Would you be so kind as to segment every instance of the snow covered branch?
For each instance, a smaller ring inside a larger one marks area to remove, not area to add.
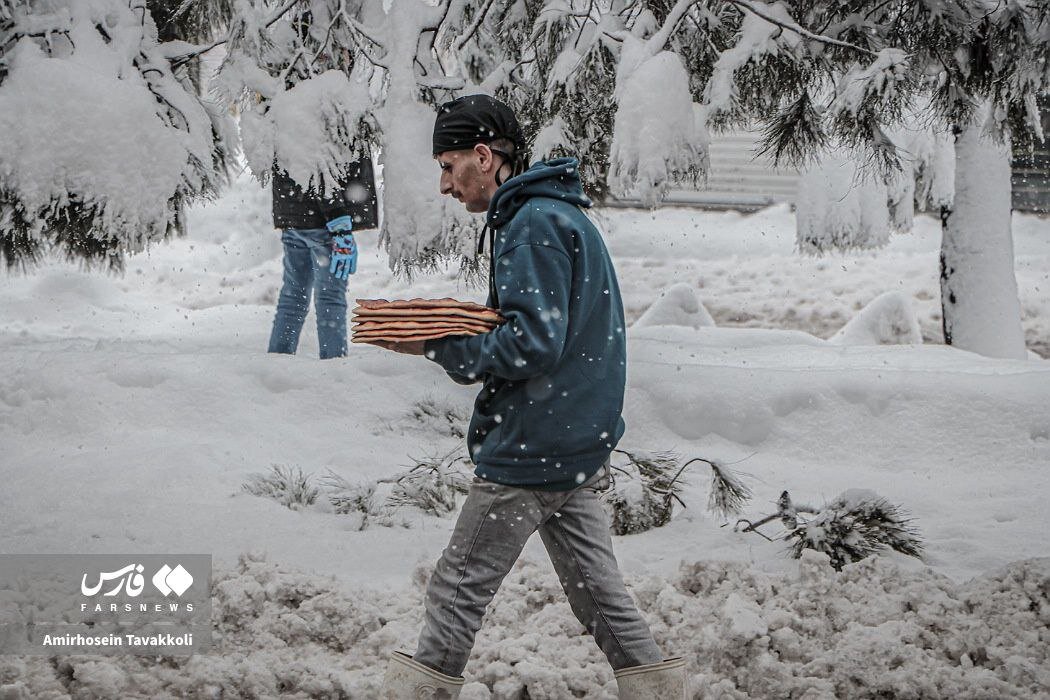
[[[494,0],[485,0],[481,8],[476,10],[475,16],[470,25],[454,42],[452,47],[454,52],[461,52],[465,48],[481,27],[494,3]]]
[[[1036,12],[990,8],[983,0],[961,0],[941,15],[924,5],[906,6],[874,0],[851,4],[816,2],[802,13],[795,5],[757,0],[629,2],[622,0],[543,0],[509,3],[481,0],[200,0],[182,2],[175,14],[201,30],[162,44],[143,4],[103,0],[0,0],[0,106],[24,99],[5,89],[30,60],[26,42],[52,58],[81,67],[94,43],[128,58],[125,72],[149,99],[150,113],[170,131],[189,133],[192,151],[177,158],[185,167],[165,200],[170,211],[222,184],[222,163],[234,144],[227,119],[201,99],[184,100],[185,63],[222,44],[227,56],[209,87],[241,115],[241,143],[254,173],[264,180],[274,160],[305,179],[330,177],[350,154],[382,153],[386,182],[383,238],[393,268],[406,271],[452,257],[474,266],[470,243],[477,224],[437,195],[438,174],[426,158],[435,105],[471,90],[496,95],[514,107],[534,145],[532,157],[576,156],[586,192],[598,202],[611,193],[636,197],[653,207],[672,186],[700,187],[707,176],[709,130],[756,124],[765,126],[764,150],[778,160],[812,164],[830,147],[868,156],[864,168],[876,162],[894,203],[907,200],[908,179],[892,175],[906,153],[893,129],[911,113],[937,125],[968,124],[978,97],[986,101],[993,128],[1023,144],[1039,113],[1037,98],[1050,82],[1044,68],[1049,43]],[[69,205],[59,219],[79,230],[96,220],[98,207],[120,209],[111,199],[77,185],[57,187],[39,201]],[[32,217],[0,168],[4,205],[12,212],[1,225],[12,249],[30,250]],[[108,25],[108,6],[138,19],[137,28]],[[130,228],[115,225],[96,238],[112,250]],[[854,244],[869,236],[807,236],[805,240]],[[893,225],[907,229],[910,208],[893,204]],[[100,14],[93,22],[78,25],[73,8]],[[147,241],[158,237],[158,225],[137,227]],[[165,219],[164,232],[179,229],[175,213]],[[947,56],[944,46],[966,47]]]
[[[875,57],[876,53],[862,47],[808,30],[793,21],[775,17],[773,13],[768,11],[765,3],[752,2],[748,0],[726,0],[731,4],[737,6],[782,29],[793,32],[806,39],[831,46],[835,46]]]
[[[660,29],[647,40],[647,51],[650,56],[654,56],[664,49],[672,34],[677,28],[679,24],[693,5],[697,4],[698,0],[679,0],[669,12]]]
[[[90,3],[63,0],[48,3],[51,13],[31,14],[32,4],[10,15],[2,44],[4,72],[0,81],[0,183],[0,253],[9,267],[26,267],[49,249],[58,249],[70,257],[119,269],[125,252],[135,252],[182,229],[183,207],[195,198],[213,196],[226,181],[232,124],[217,108],[198,97],[192,85],[173,74],[146,5],[109,0],[94,0]]]
[[[177,67],[214,49],[229,42],[229,36],[227,36],[204,45],[192,47],[188,52],[168,57],[172,62],[172,67]],[[267,28],[271,27],[279,21],[293,8],[302,0],[285,0],[284,4],[277,8],[270,18],[265,22],[264,27]]]

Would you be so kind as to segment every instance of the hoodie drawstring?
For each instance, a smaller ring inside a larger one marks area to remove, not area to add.
[[[478,238],[477,255],[479,256],[484,253],[486,235],[487,233],[489,251],[490,263],[488,275],[489,293],[493,308],[498,308],[498,296],[496,291],[495,278],[495,266],[494,247],[496,231],[495,227],[486,224]]]

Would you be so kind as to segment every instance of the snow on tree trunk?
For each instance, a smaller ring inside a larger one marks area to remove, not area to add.
[[[948,214],[941,245],[941,283],[944,332],[946,344],[991,357],[1026,359],[1026,353],[1014,264],[1011,224],[1011,163],[1009,142],[999,142],[985,134],[981,121],[975,121],[962,127],[955,144],[955,193],[953,210]]]

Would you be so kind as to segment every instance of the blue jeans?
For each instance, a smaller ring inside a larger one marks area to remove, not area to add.
[[[283,229],[282,240],[284,249],[283,270],[283,284],[278,300],[268,351],[272,353],[294,354],[297,350],[300,334],[308,312],[311,292],[314,300],[320,359],[346,356],[347,352],[346,317],[347,313],[346,280],[337,278],[329,272],[331,249],[331,235],[327,229]]]

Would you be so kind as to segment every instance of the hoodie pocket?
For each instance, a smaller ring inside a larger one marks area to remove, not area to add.
[[[493,456],[502,459],[511,459],[524,456],[528,447],[527,414],[516,404],[504,406],[493,418],[498,426],[495,431]]]

